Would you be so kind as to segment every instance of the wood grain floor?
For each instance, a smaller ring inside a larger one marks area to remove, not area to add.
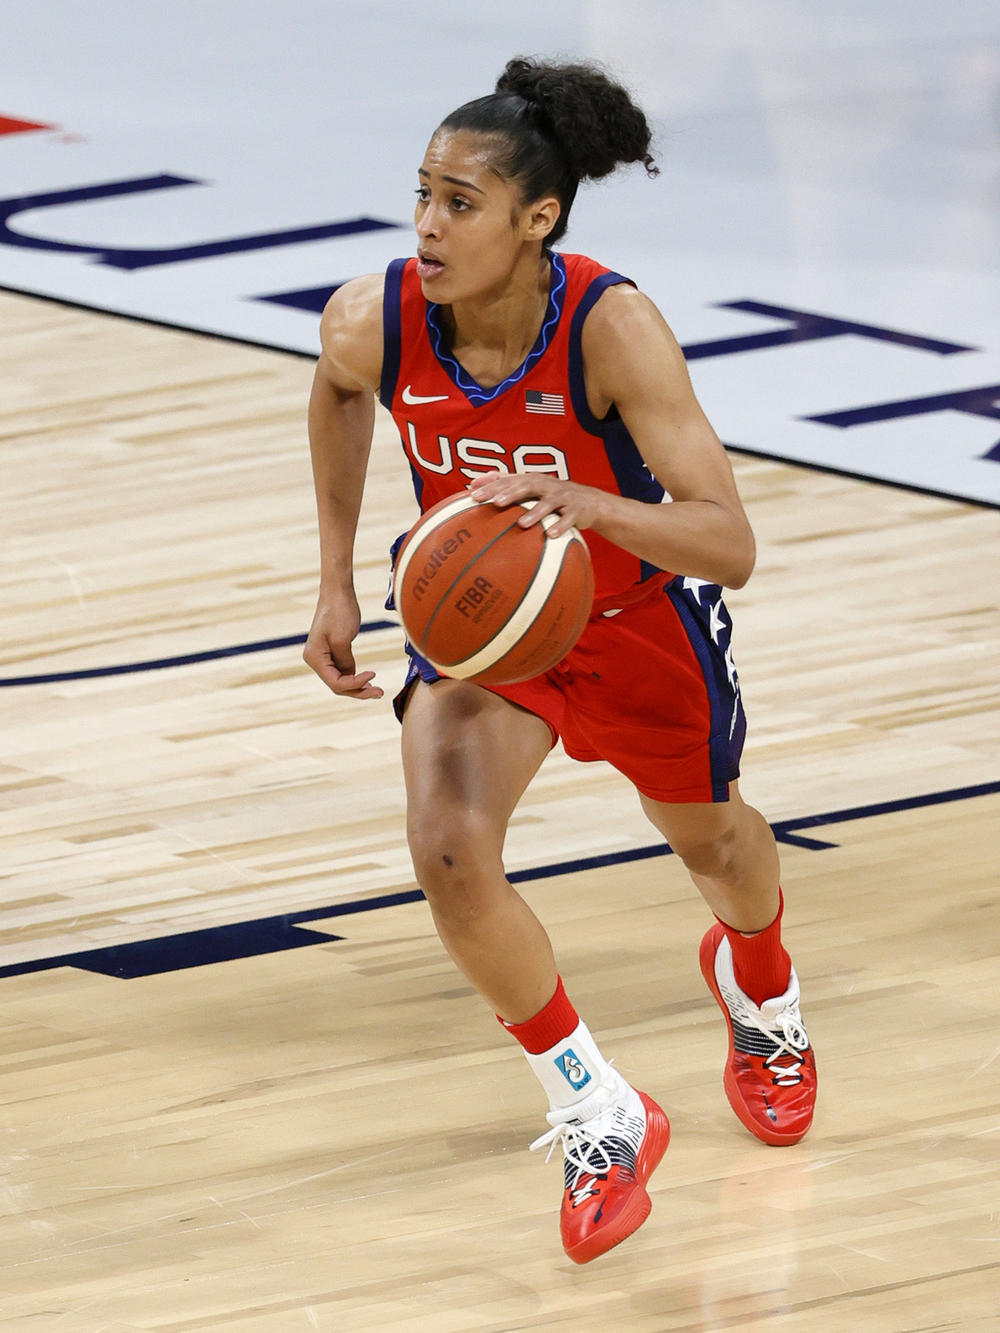
[[[638,859],[532,879],[539,868],[653,845],[632,793],[610,770],[551,756],[512,822],[507,861],[551,931],[571,995],[620,1068],[669,1110],[674,1142],[652,1182],[653,1217],[627,1244],[584,1270],[564,1259],[556,1230],[561,1171],[525,1151],[544,1125],[540,1095],[520,1055],[444,957],[415,889],[403,839],[397,727],[388,705],[335,702],[301,664],[296,644],[168,668],[0,688],[4,741],[0,770],[1,1327],[50,1333],[294,1333],[298,1330],[726,1330],[889,1333],[1000,1329],[1000,938],[996,865],[1000,836],[998,514],[989,510],[737,455],[734,465],[762,550],[752,583],[730,599],[751,728],[743,790],[782,829],[788,932],[821,1069],[821,1107],[811,1136],[793,1149],[768,1149],[745,1134],[721,1094],[724,1029],[696,966],[706,912],[674,858]],[[314,601],[316,545],[303,420],[311,366],[304,360],[0,293],[0,441],[4,495],[0,572],[0,680],[84,672],[304,634]],[[243,922],[309,914],[310,946],[126,979],[51,961]],[[414,511],[392,426],[380,417],[359,556],[364,617],[382,620],[387,547]],[[399,630],[366,633],[358,654],[391,691],[401,676]],[[398,893],[398,905],[345,910]]]

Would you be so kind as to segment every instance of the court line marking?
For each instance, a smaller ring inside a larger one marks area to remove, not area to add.
[[[308,635],[299,634],[290,636],[253,642],[158,659],[108,666],[6,678],[0,678],[0,687],[10,687],[57,683],[114,676],[180,667],[219,659],[305,644]],[[385,629],[400,629],[399,621],[375,620],[362,623],[359,633],[370,632]]]
[[[303,924],[418,902],[424,897],[419,887],[409,890],[221,926],[0,966],[0,978],[70,967],[127,981],[214,963],[232,961],[337,941],[345,937],[301,928]],[[801,835],[800,830],[865,819],[1000,793],[1000,780],[982,784],[782,820],[771,825],[778,842],[807,850],[820,851],[835,848],[836,844]],[[667,843],[659,843],[513,871],[507,876],[511,883],[521,883],[674,854]]]

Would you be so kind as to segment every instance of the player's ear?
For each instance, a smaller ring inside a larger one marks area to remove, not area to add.
[[[527,209],[528,232],[527,239],[532,240],[544,240],[551,232],[555,226],[561,213],[560,203],[556,197],[552,196],[534,201]]]

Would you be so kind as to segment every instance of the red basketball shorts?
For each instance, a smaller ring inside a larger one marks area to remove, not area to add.
[[[718,586],[678,576],[664,586],[660,577],[616,597],[599,600],[580,640],[563,661],[543,675],[519,684],[485,687],[544,719],[569,756],[581,761],[605,760],[621,771],[646,797],[673,804],[727,801],[729,783],[738,777],[746,723],[730,646],[731,622]],[[411,661],[406,681],[394,704],[401,718],[409,690],[418,678],[430,683],[441,678],[433,667],[407,645]]]

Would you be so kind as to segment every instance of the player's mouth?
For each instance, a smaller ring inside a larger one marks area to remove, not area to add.
[[[417,260],[417,276],[422,282],[433,278],[443,272],[445,266],[441,261],[424,251],[418,251]]]

